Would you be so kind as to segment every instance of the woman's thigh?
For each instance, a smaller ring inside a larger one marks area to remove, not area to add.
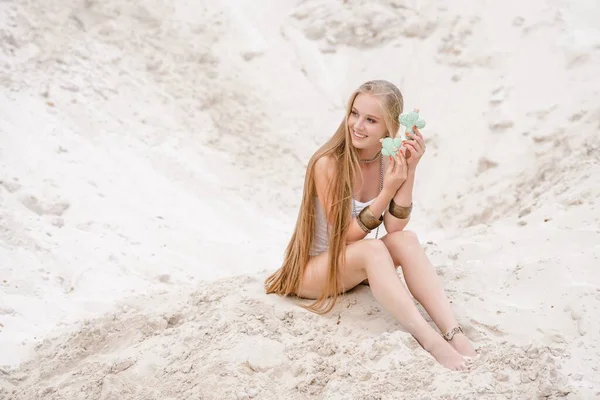
[[[363,239],[346,246],[346,260],[345,264],[338,267],[338,287],[340,287],[340,293],[350,290],[366,279],[367,275],[365,270],[368,260],[368,256],[381,251],[387,251],[387,249],[380,240],[372,239]],[[316,299],[321,293],[327,280],[328,272],[328,250],[316,256],[313,256],[309,261],[305,269],[298,292],[298,296],[311,299]]]

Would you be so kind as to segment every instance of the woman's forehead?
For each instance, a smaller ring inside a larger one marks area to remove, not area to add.
[[[375,97],[371,95],[363,93],[359,93],[354,100],[353,107],[359,111],[360,113],[372,115],[378,117],[380,117],[382,113],[381,104],[379,100]]]

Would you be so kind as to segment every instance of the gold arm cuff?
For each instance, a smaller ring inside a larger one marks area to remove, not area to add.
[[[356,217],[358,218],[356,219],[359,226],[366,234],[370,233],[370,231],[363,223],[360,218]]]
[[[381,224],[383,220],[383,215],[378,218],[372,213],[369,205],[359,212],[358,219],[362,224],[370,230],[377,228]]]
[[[413,206],[412,202],[409,207],[400,206],[395,203],[393,199],[392,199],[389,206],[389,211],[391,215],[397,218],[401,219],[405,219],[409,217],[412,211]]]

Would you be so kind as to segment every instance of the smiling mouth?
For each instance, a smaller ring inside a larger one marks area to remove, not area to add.
[[[352,132],[354,137],[358,138],[359,139],[363,139],[367,137],[368,136],[359,134],[353,130]]]

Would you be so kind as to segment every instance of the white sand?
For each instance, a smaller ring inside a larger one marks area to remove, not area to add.
[[[413,1],[224,1],[124,1],[9,0],[0,3],[0,361],[0,399],[231,399],[556,398],[589,399],[600,395],[600,208],[600,6],[596,1],[454,2],[449,6]],[[414,217],[408,228],[417,231],[446,287],[456,312],[482,356],[469,374],[444,370],[376,303],[368,287],[360,287],[343,297],[331,314],[319,317],[300,308],[297,300],[263,295],[262,281],[278,265],[296,218],[307,159],[338,125],[347,96],[359,83],[372,78],[391,79],[404,92],[407,110],[418,106],[429,123],[424,130],[430,148],[418,171]]]

